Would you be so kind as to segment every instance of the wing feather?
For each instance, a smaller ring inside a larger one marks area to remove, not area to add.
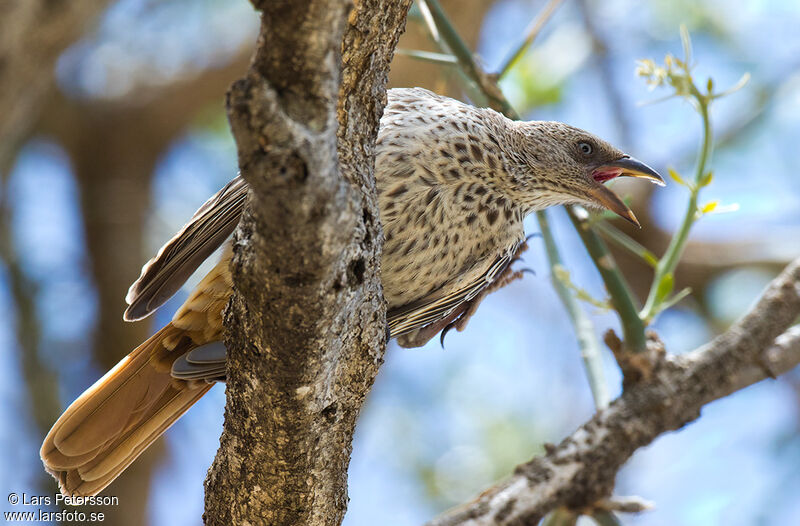
[[[496,278],[501,275],[511,263],[518,248],[522,241],[520,241],[496,259],[494,263],[484,272],[457,289],[447,294],[442,294],[442,290],[447,289],[449,283],[425,297],[410,304],[389,310],[387,318],[391,336],[395,338],[424,327],[443,319],[449,315],[460,306],[476,297],[480,292],[493,283]]]
[[[140,277],[131,286],[125,299],[129,305],[124,314],[124,319],[128,321],[138,320],[148,316],[174,294],[200,265],[207,258],[221,245],[234,230],[241,216],[248,190],[248,184],[238,175],[205,203],[182,229],[159,250],[156,256],[143,266]]]

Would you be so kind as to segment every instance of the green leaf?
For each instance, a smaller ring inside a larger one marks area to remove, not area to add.
[[[655,268],[658,264],[658,259],[652,253],[648,251],[648,252],[642,254],[643,259],[651,266]]]
[[[661,305],[659,312],[667,309],[675,305],[679,302],[686,297],[692,293],[692,289],[688,287],[683,289],[670,298]]]
[[[665,298],[667,298],[672,291],[674,287],[674,277],[672,273],[666,273],[663,277],[659,283],[656,292],[655,299],[657,305],[663,302]]]
[[[713,80],[711,77],[709,77],[707,83],[707,91],[710,96],[713,92],[713,89],[714,85]]]
[[[701,188],[707,186],[712,182],[713,178],[713,172],[711,171],[707,171],[701,178],[699,182],[699,185]]]
[[[564,285],[567,289],[571,290],[575,297],[579,300],[583,301],[592,305],[604,312],[611,310],[612,307],[609,300],[599,300],[593,297],[589,292],[573,283],[571,280],[569,271],[560,264],[557,264],[552,267],[553,276]]]

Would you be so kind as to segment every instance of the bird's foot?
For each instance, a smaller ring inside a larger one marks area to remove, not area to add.
[[[443,348],[444,345],[444,338],[449,331],[454,328],[459,332],[463,331],[483,300],[490,294],[504,287],[517,280],[522,279],[525,273],[533,273],[531,269],[526,269],[515,270],[509,265],[504,272],[474,298],[468,302],[465,303],[463,309],[458,309],[461,313],[443,328],[440,339]]]
[[[433,338],[441,331],[445,330],[457,318],[462,314],[464,306],[460,306],[454,310],[451,314],[440,320],[424,327],[399,336],[395,339],[401,347],[408,348],[420,347],[424,345]]]
[[[527,241],[530,237],[518,245],[507,268],[490,284],[471,300],[459,306],[450,314],[444,318],[425,327],[398,337],[397,341],[399,345],[406,348],[419,347],[424,345],[441,331],[440,342],[444,348],[444,338],[449,331],[454,328],[460,332],[465,329],[469,320],[475,313],[480,304],[486,296],[498,290],[523,277],[524,273],[534,273],[531,269],[526,268],[517,270],[512,269],[511,265],[520,259],[522,253],[528,249]]]

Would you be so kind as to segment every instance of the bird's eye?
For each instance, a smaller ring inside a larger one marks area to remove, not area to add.
[[[578,143],[578,145],[579,150],[585,155],[591,155],[593,152],[593,148],[591,144],[587,142],[582,142]]]

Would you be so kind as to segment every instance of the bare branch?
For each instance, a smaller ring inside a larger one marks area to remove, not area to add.
[[[789,327],[800,314],[800,258],[790,265],[769,286],[754,308],[726,332],[693,352],[676,357],[665,357],[658,365],[651,380],[632,386],[606,410],[602,411],[557,446],[551,447],[547,454],[517,467],[513,476],[485,491],[473,501],[448,512],[430,522],[429,526],[534,524],[549,511],[562,505],[578,511],[589,509],[597,502],[610,496],[617,472],[637,449],[650,443],[661,434],[678,429],[698,418],[704,405],[766,378],[784,373],[800,363],[800,326]]]

